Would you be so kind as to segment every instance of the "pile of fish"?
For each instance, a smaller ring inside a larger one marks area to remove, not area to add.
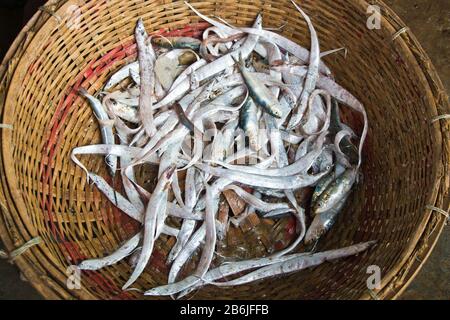
[[[372,241],[330,251],[294,253],[300,244],[314,245],[332,226],[358,179],[363,146],[368,126],[365,108],[354,96],[334,81],[330,70],[320,59],[339,50],[320,52],[317,34],[308,16],[293,2],[295,7],[307,23],[311,37],[310,51],[277,33],[262,26],[262,16],[258,15],[252,27],[242,28],[208,18],[186,2],[189,8],[211,25],[203,33],[203,38],[148,36],[142,20],[138,20],[135,32],[138,55],[137,61],[127,64],[111,76],[101,92],[94,96],[82,89],[78,92],[90,102],[101,128],[102,144],[77,147],[72,152],[72,160],[86,172],[88,179],[120,210],[142,224],[141,230],[108,257],[82,261],[78,267],[83,270],[96,270],[116,263],[129,256],[133,271],[122,290],[127,290],[144,271],[154,250],[155,242],[162,234],[176,239],[166,260],[170,268],[167,285],[149,288],[144,295],[171,295],[179,298],[204,285],[235,286],[319,265],[324,262],[360,253],[374,245]],[[293,241],[282,249],[259,258],[216,264],[215,257],[217,244],[226,238],[229,230],[239,224],[242,218],[224,219],[218,216],[221,194],[227,191],[233,193],[248,206],[243,215],[248,214],[250,208],[263,218],[276,220],[288,216],[296,217],[297,233]],[[88,170],[82,163],[79,155],[103,155],[110,175],[121,179],[124,194],[116,190],[102,177]],[[146,164],[158,168],[157,182],[151,193],[136,181],[135,167]],[[363,116],[364,126],[360,137],[340,120],[340,106],[347,106]],[[304,209],[295,196],[313,186],[314,191],[309,209],[312,222],[307,226]],[[193,274],[179,280],[180,271],[197,252],[200,257]],[[169,221],[177,221],[177,228],[170,225]]]

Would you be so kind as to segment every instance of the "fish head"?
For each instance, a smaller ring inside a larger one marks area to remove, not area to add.
[[[105,163],[106,161],[108,171],[111,176],[112,177],[116,176],[115,175],[117,164],[117,158],[113,156],[109,155],[108,154],[105,158]]]
[[[170,181],[173,177],[173,176],[176,171],[176,166],[174,165],[172,165],[166,169],[163,174],[165,179],[169,180]]]
[[[316,202],[312,208],[312,212],[313,216],[316,216],[322,213],[326,210],[326,205],[328,198],[327,196],[326,198],[326,194],[322,194],[322,195]]]
[[[257,15],[252,25],[252,28],[259,29],[263,28],[262,27],[263,18],[262,14],[262,10],[260,10]]]
[[[323,172],[327,172],[327,173],[331,172],[335,165],[332,163],[327,165],[326,165],[323,171]]]
[[[144,23],[142,18],[139,18],[137,22],[135,32],[136,34],[140,34],[143,37],[147,37],[147,33],[145,29]]]
[[[180,65],[189,65],[193,63],[197,60],[197,55],[192,51],[187,51],[183,53],[178,57],[179,66]]]
[[[159,46],[163,47],[168,46],[172,47],[172,41],[170,37],[159,37],[155,38],[152,38],[152,43],[158,46]]]
[[[271,112],[270,112],[272,116],[277,117],[275,118],[281,119],[282,117],[282,113],[280,109],[279,110],[278,106],[275,105],[270,108]]]

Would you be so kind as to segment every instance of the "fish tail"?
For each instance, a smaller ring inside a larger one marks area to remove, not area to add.
[[[87,90],[85,88],[81,87],[78,89],[78,93],[84,96],[87,96],[88,94]]]
[[[242,52],[239,52],[238,54],[238,58],[235,57],[235,55],[231,54],[232,59],[236,62],[241,69],[244,68],[245,68],[245,62],[242,55]]]

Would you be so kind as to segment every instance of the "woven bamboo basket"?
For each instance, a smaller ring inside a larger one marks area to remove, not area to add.
[[[143,17],[148,31],[183,29],[188,25],[201,27],[200,21],[181,1],[103,0],[96,1],[76,0],[62,1],[50,0],[28,23],[12,45],[0,68],[1,89],[0,93],[1,123],[13,125],[13,130],[1,129],[0,202],[1,206],[0,235],[9,252],[38,236],[43,240],[13,259],[24,275],[46,299],[134,299],[143,297],[137,292],[121,292],[120,288],[130,275],[130,267],[125,261],[100,271],[82,273],[81,290],[67,288],[67,268],[85,258],[101,256],[113,250],[136,229],[137,225],[111,206],[95,187],[88,185],[83,172],[69,160],[72,147],[100,142],[100,136],[96,121],[88,104],[74,93],[77,87],[99,90],[109,75],[120,66],[136,57],[133,30],[137,17]],[[370,30],[366,27],[368,2],[361,0],[305,0],[300,3],[310,16],[318,32],[322,51],[344,46],[348,49],[347,58],[340,55],[326,57],[326,61],[340,83],[360,99],[367,108],[370,130],[364,153],[363,179],[331,232],[322,240],[319,249],[337,248],[358,242],[378,239],[377,247],[363,254],[294,274],[227,289],[209,286],[196,293],[195,299],[257,299],[392,299],[398,297],[418,272],[432,250],[446,222],[446,216],[431,208],[449,209],[449,124],[444,121],[431,124],[433,117],[450,113],[448,98],[430,60],[410,31],[405,31],[393,39],[393,35],[406,26],[383,2],[374,0],[370,4],[380,6],[382,16],[381,29]],[[276,27],[287,22],[282,34],[309,48],[309,35],[306,25],[289,1],[227,1],[192,1],[194,6],[210,16],[217,15],[236,25],[249,25],[259,11],[263,13],[265,27]],[[166,282],[167,270],[163,259],[170,246],[170,241],[158,245],[151,263],[137,283],[138,287],[147,288]],[[382,278],[381,288],[369,290],[366,284],[368,265],[380,266]],[[101,156],[85,159],[90,168],[106,177]]]

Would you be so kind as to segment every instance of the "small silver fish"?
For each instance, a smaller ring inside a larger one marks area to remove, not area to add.
[[[197,51],[199,50],[201,43],[202,42],[198,39],[189,37],[162,37],[158,38],[152,38],[152,43],[156,45],[161,47],[170,49],[174,48],[179,49],[189,49]]]
[[[261,147],[258,142],[258,130],[257,111],[257,107],[255,103],[251,97],[248,97],[240,111],[239,120],[239,125],[244,131],[246,135],[249,139],[249,144],[252,149],[256,151],[260,151]]]
[[[269,89],[262,83],[250,72],[246,70],[244,61],[241,54],[238,65],[239,67],[245,83],[248,89],[250,95],[254,101],[259,105],[267,112],[271,115],[277,118],[281,118],[282,115],[281,108],[279,105],[279,101],[275,98]]]
[[[314,215],[321,213],[326,212],[334,208],[341,200],[347,196],[356,180],[358,171],[352,168],[346,170],[341,176],[337,177],[335,181],[328,186],[326,190],[322,193],[317,201],[313,207],[312,211]]]
[[[88,99],[94,113],[99,123],[103,144],[115,144],[115,140],[113,131],[112,126],[108,124],[111,120],[108,115],[101,102],[97,99],[88,93],[84,88],[80,88],[78,92],[83,96]],[[107,167],[110,175],[114,177],[117,166],[117,157],[109,155],[105,156],[105,162],[107,163]]]
[[[337,203],[335,207],[325,212],[316,214],[313,220],[306,233],[304,241],[306,245],[313,243],[318,240],[321,236],[331,229],[337,217],[340,213],[345,205],[348,195],[347,195]]]

